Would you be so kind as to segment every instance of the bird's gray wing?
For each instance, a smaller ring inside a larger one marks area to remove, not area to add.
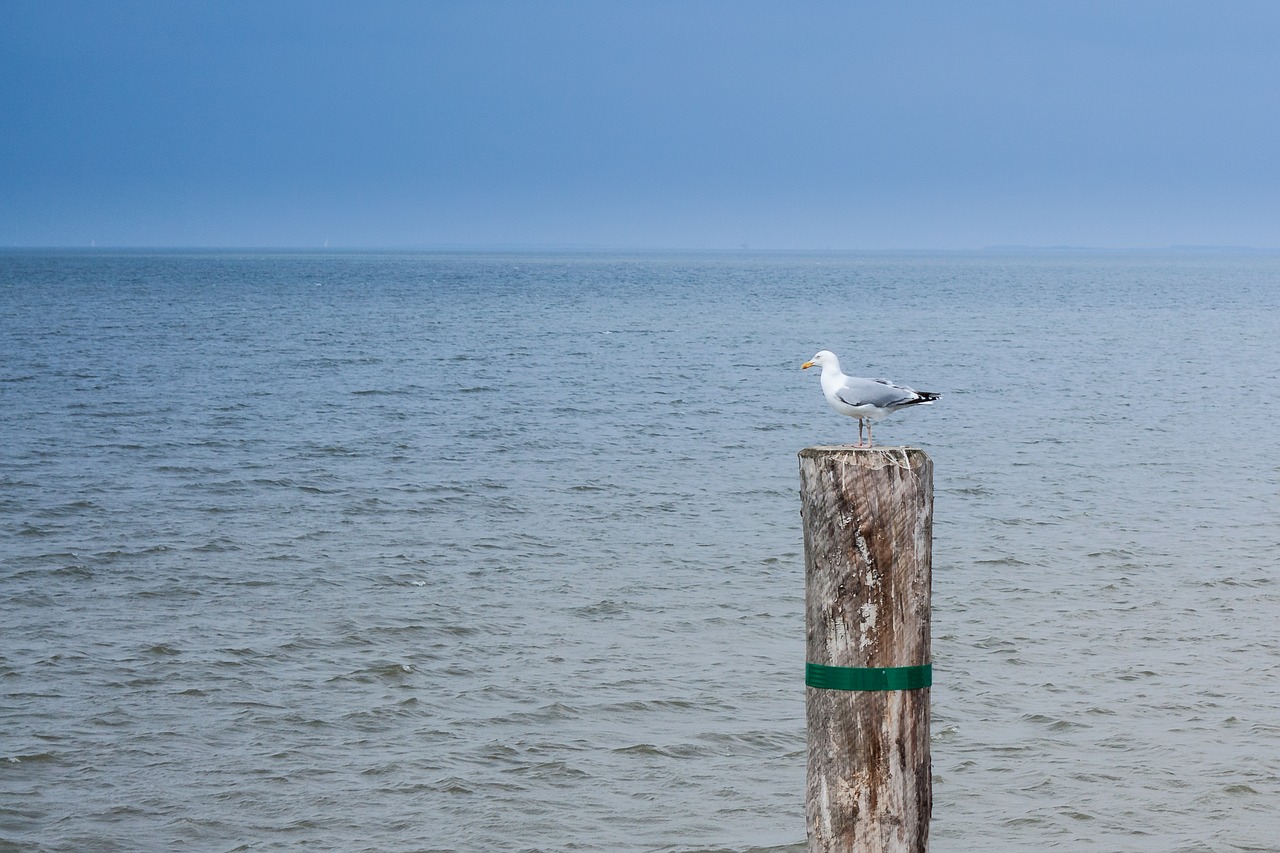
[[[912,389],[896,385],[886,380],[877,380],[849,377],[835,395],[841,400],[850,406],[861,406],[870,405],[882,408],[892,408],[913,402],[919,395]]]

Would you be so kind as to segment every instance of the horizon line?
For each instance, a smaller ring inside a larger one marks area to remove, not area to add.
[[[718,246],[616,246],[580,243],[457,243],[410,245],[227,245],[205,244],[116,245],[50,244],[15,245],[0,247],[0,252],[38,252],[42,251],[93,252],[263,252],[353,253],[366,252],[419,253],[518,253],[625,253],[648,254],[670,253],[745,254],[870,254],[903,253],[956,254],[992,253],[1123,253],[1172,252],[1218,254],[1242,253],[1261,254],[1280,253],[1280,247],[1264,247],[1228,244],[1174,244],[1163,246],[1100,246],[1061,244],[996,244],[977,247],[912,247],[850,248],[818,247],[796,248],[756,247],[745,244],[736,247]]]

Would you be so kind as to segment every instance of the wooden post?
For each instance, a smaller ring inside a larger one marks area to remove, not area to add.
[[[898,447],[810,447],[799,453],[806,570],[806,706],[808,739],[807,820],[810,853],[919,853],[927,851],[932,802],[930,747],[930,620],[932,517],[932,461],[921,449]]]

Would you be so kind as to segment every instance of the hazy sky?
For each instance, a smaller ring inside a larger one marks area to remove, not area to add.
[[[399,247],[543,245],[656,248],[972,248],[1004,244],[1122,247],[1222,244],[1280,247],[1280,2],[871,0],[483,2],[83,0],[0,0],[0,246],[288,246]]]

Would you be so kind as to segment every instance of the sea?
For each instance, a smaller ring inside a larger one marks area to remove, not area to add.
[[[849,374],[890,378],[942,398],[875,425],[876,443],[922,447],[934,462],[932,851],[1059,851],[1280,851],[1280,253],[1233,251],[1000,250],[940,253],[339,252],[7,250],[0,253],[0,851],[272,851],[798,853],[805,850],[804,570],[797,453],[807,446],[856,442],[857,423],[828,409],[807,358],[835,350]]]

